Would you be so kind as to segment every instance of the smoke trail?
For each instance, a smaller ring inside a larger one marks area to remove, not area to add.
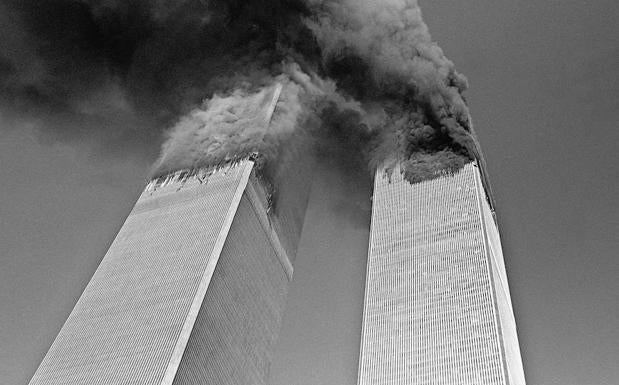
[[[315,74],[306,74],[295,62],[282,63],[280,76],[272,77],[268,76],[260,80],[261,87],[248,82],[239,85],[226,95],[216,94],[185,116],[169,130],[155,169],[155,175],[165,174],[178,169],[192,169],[213,165],[220,165],[251,156],[259,162],[259,166],[278,161],[284,146],[289,154],[296,151],[289,147],[306,146],[308,141],[326,151],[332,151],[328,147],[352,140],[357,140],[348,150],[363,151],[370,141],[359,139],[371,137],[370,129],[361,121],[367,114],[358,102],[341,95],[333,81],[322,79]],[[367,161],[367,156],[358,159],[359,165]]]
[[[150,0],[14,0],[0,5],[0,32],[10,38],[0,44],[0,112],[3,116],[34,120],[46,134],[60,140],[91,138],[109,148],[153,150],[161,139],[165,139],[155,173],[217,164],[258,152],[265,163],[277,161],[282,148],[292,145],[300,137],[315,141],[322,152],[344,147],[353,163],[372,169],[386,162],[401,162],[408,181],[416,182],[454,171],[478,155],[467,107],[462,95],[467,83],[432,40],[415,0],[269,0],[187,0],[172,2]],[[281,87],[281,95],[268,124],[259,116],[275,87]],[[162,128],[172,126],[162,138]]]
[[[457,158],[473,158],[477,153],[476,145],[472,137],[468,109],[462,95],[467,86],[467,80],[456,71],[452,62],[447,59],[438,45],[432,41],[417,1],[411,0],[389,0],[378,2],[368,0],[356,1],[310,0],[313,10],[312,17],[305,22],[314,33],[322,49],[322,55],[332,73],[352,78],[343,82],[348,91],[362,100],[385,106],[389,122],[385,129],[393,131],[389,136],[393,146],[392,151],[386,151],[387,156],[395,156],[404,163],[410,177],[415,180],[413,168],[422,164],[431,169],[430,164],[436,164],[436,170],[459,169],[464,160],[456,162]],[[385,148],[376,160],[384,161]],[[421,172],[426,178],[429,172]]]

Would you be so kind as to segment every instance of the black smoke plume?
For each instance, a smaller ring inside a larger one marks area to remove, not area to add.
[[[222,163],[259,151],[266,162],[276,158],[280,148],[299,135],[314,139],[325,152],[332,146],[347,148],[352,160],[369,169],[400,162],[409,181],[416,182],[457,170],[479,155],[463,94],[467,83],[431,38],[416,0],[178,0],[8,0],[0,3],[0,31],[4,37],[0,47],[0,114],[6,125],[24,121],[52,139],[91,142],[105,151],[150,154],[165,140],[155,173]],[[274,87],[281,87],[281,95],[271,121],[262,125],[246,117]]]

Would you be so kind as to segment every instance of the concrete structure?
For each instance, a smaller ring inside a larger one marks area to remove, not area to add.
[[[291,263],[301,229],[307,197],[306,185],[291,177],[291,184],[282,186],[274,215],[265,187],[255,175],[253,161],[245,160],[217,171],[203,169],[196,172],[179,172],[152,181],[145,189],[32,379],[30,385],[109,385],[264,384],[279,328],[288,285],[293,271]]]
[[[477,163],[472,163],[456,174],[412,185],[405,181],[397,169],[389,176],[383,171],[377,172],[374,188],[371,233],[367,271],[358,384],[363,385],[524,385],[525,381],[516,329],[498,230]]]

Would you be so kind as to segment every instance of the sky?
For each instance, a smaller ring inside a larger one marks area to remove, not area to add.
[[[465,93],[486,158],[494,195],[528,384],[555,385],[614,385],[619,377],[619,258],[619,208],[615,200],[619,193],[619,129],[619,79],[615,72],[619,58],[619,5],[611,1],[489,1],[425,0],[420,2],[433,37],[468,80],[471,88]],[[120,150],[106,157],[76,142],[55,142],[26,126],[15,126],[0,118],[0,384],[27,384],[140,192],[154,156],[135,156]],[[271,377],[272,385],[336,384],[353,385],[356,381],[363,284],[369,217],[368,187],[327,161],[321,165],[312,190],[308,212]]]

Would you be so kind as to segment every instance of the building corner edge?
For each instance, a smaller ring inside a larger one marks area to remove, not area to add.
[[[228,209],[224,222],[216,239],[215,244],[201,279],[197,290],[172,353],[160,385],[172,385],[174,380],[188,342],[211,280],[214,271],[217,264],[245,189],[249,182],[250,177],[254,164],[251,160],[242,164],[243,169],[241,178]]]

